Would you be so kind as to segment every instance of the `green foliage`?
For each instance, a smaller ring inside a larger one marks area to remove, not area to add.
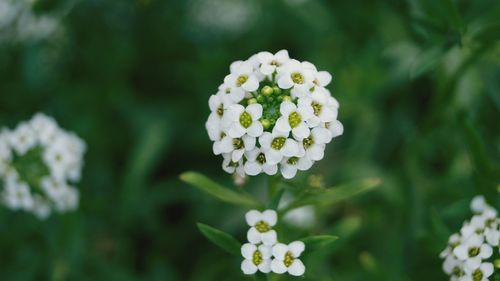
[[[470,215],[469,204],[473,195],[482,194],[500,209],[499,149],[500,75],[500,4],[498,0],[390,0],[376,1],[274,0],[204,0],[180,1],[130,0],[121,1],[81,0],[36,0],[35,9],[39,15],[61,15],[63,28],[47,39],[20,40],[11,37],[12,31],[0,28],[0,125],[11,127],[40,110],[55,117],[63,128],[74,131],[88,143],[80,190],[81,203],[78,211],[41,222],[29,215],[0,208],[0,280],[103,281],[252,280],[241,275],[240,258],[222,252],[196,231],[197,220],[227,231],[242,243],[246,238],[245,212],[251,208],[281,207],[281,211],[315,203],[313,227],[299,227],[282,220],[277,230],[286,242],[321,233],[336,235],[339,239],[306,256],[306,281],[410,280],[445,280],[438,254],[444,247],[447,234],[456,231]],[[324,159],[316,163],[309,172],[299,172],[294,180],[267,191],[266,177],[253,177],[241,188],[221,168],[221,158],[214,155],[204,127],[208,114],[208,97],[216,92],[233,61],[246,58],[262,49],[273,52],[287,48],[292,57],[313,62],[319,69],[331,72],[334,80],[328,87],[340,104],[339,117],[346,132],[327,146]],[[314,187],[307,180],[310,175],[323,175],[323,185]],[[300,280],[286,275],[271,275],[270,280]],[[180,174],[194,169],[206,176],[186,172],[178,181]]]
[[[198,228],[203,235],[212,242],[229,253],[235,256],[240,256],[241,245],[235,238],[228,234],[219,230],[209,226],[201,223],[197,223]]]
[[[195,172],[187,172],[182,174],[181,174],[180,178],[185,182],[190,184],[199,189],[216,198],[227,203],[233,204],[249,208],[262,208],[262,205],[254,198],[250,195],[242,192],[237,192],[230,189],[222,186],[214,182],[207,177]]]
[[[339,238],[337,236],[325,235],[318,235],[316,236],[311,236],[301,239],[304,243],[306,245],[306,249],[308,253],[309,253],[316,250],[321,249],[324,247],[326,247],[333,242]]]

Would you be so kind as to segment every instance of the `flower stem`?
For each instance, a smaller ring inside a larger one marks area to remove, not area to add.
[[[272,176],[271,176],[269,177],[268,178],[268,201],[271,202],[276,194],[278,189],[278,185],[277,184],[278,182],[276,177]]]

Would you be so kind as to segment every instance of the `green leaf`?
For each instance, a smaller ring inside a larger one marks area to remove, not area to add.
[[[284,195],[285,189],[282,188],[275,194],[270,203],[268,209],[276,210],[278,207],[281,200],[283,193]]]
[[[290,210],[306,205],[314,205],[321,206],[332,205],[339,202],[369,191],[380,185],[382,183],[381,179],[377,178],[370,178],[351,183],[345,184],[335,188],[330,188],[323,192],[312,194],[306,195],[300,198],[293,202],[285,208],[282,212],[285,213]]]
[[[197,227],[204,236],[216,245],[233,255],[238,256],[240,255],[241,248],[241,244],[232,236],[224,232],[217,229],[201,223],[197,223]]]
[[[253,208],[262,208],[262,204],[253,197],[247,193],[237,192],[216,183],[207,177],[201,174],[194,172],[186,172],[180,175],[181,180],[192,185],[214,197],[224,202],[246,207]]]
[[[318,250],[327,246],[337,240],[338,238],[337,236],[327,235],[319,235],[315,236],[311,236],[301,239],[300,240],[304,242],[306,247],[306,251],[313,251]]]
[[[415,79],[427,72],[433,69],[441,60],[445,53],[445,49],[439,45],[438,47],[434,47],[426,50],[419,54],[415,59],[411,67],[410,72],[410,78]]]

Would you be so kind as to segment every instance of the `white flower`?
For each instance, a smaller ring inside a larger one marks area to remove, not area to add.
[[[305,61],[301,63],[303,67],[310,70],[313,74],[314,78],[313,82],[316,86],[325,87],[331,82],[332,78],[331,74],[329,72],[325,71],[318,71],[316,67],[311,63],[306,61]]]
[[[296,174],[298,169],[299,170],[304,171],[309,169],[313,164],[313,160],[312,162],[308,157],[297,157],[295,156],[291,157],[285,158],[281,161],[280,170],[282,174],[285,179],[289,179],[293,178]]]
[[[310,135],[302,140],[302,144],[299,149],[305,154],[307,158],[313,161],[317,161],[321,160],[324,156],[325,145],[331,141],[331,134],[329,130],[325,128],[320,127],[316,127],[311,131]]]
[[[465,268],[465,276],[460,280],[465,281],[486,281],[490,280],[488,278],[493,274],[494,270],[493,264],[491,263],[482,263],[476,268],[471,269],[466,267]]]
[[[254,149],[245,153],[247,160],[244,165],[245,173],[252,176],[259,174],[262,172],[266,173],[268,175],[276,175],[278,168],[277,164],[270,165],[272,164],[267,163],[265,154],[258,148]]]
[[[291,275],[296,276],[300,276],[304,274],[305,270],[305,266],[299,258],[301,254],[305,249],[305,244],[300,241],[296,241],[287,245],[280,243],[275,245],[272,250],[274,258],[271,263],[271,268],[274,273],[281,274],[287,272]]]
[[[276,211],[272,210],[266,210],[262,213],[256,210],[252,210],[247,213],[245,217],[248,224],[251,227],[247,233],[247,238],[250,243],[255,244],[263,243],[264,245],[271,246],[277,243],[277,235],[276,231],[271,228],[276,225],[277,221],[277,215]]]
[[[225,130],[230,137],[235,138],[239,138],[246,134],[253,137],[259,137],[263,132],[263,127],[259,120],[262,116],[262,112],[263,110],[261,104],[249,104],[246,108],[239,104],[235,104],[230,106],[227,111],[223,119]]]
[[[49,145],[55,138],[59,133],[59,129],[54,119],[45,115],[41,113],[37,113],[29,122],[31,126],[38,136],[39,142],[45,145]]]
[[[228,136],[224,136],[219,142],[214,143],[214,154],[218,155],[221,154],[227,154],[231,155],[231,161],[236,162],[242,159],[243,155],[244,155],[245,151],[249,151],[254,149],[256,144],[256,138],[246,135],[242,136],[244,137],[238,138],[232,138]]]
[[[34,147],[37,143],[36,133],[28,123],[22,122],[24,123],[19,124],[15,130],[11,133],[10,138],[10,144],[19,155],[25,154],[29,150]]]
[[[497,229],[487,228],[484,233],[485,239],[491,246],[495,247],[499,246],[500,238],[500,231]]]
[[[462,236],[456,233],[449,237],[448,244],[448,246],[440,253],[440,257],[443,258],[444,258],[452,254],[455,247],[456,247],[461,244],[462,240],[463,240]]]
[[[334,138],[343,134],[344,128],[340,121],[336,120],[335,121],[326,123],[325,122],[324,127],[328,129],[331,135],[331,138]]]
[[[274,55],[269,52],[261,52],[257,54],[258,61],[260,64],[260,70],[262,74],[269,76],[273,74],[277,69],[281,67],[285,64],[290,60],[287,50],[281,50],[274,54]]]
[[[221,99],[221,101],[227,105],[238,103],[242,101],[244,99],[245,95],[245,91],[243,88],[228,84],[229,83],[224,83],[219,86],[217,94],[212,96],[213,97],[217,97]],[[212,111],[215,111],[212,109],[211,107]]]
[[[311,107],[313,110],[313,115],[306,121],[312,126],[317,126],[318,124],[332,122],[336,120],[338,111],[338,107],[335,106],[335,102],[330,99],[331,97],[329,93],[326,89],[317,87],[308,95],[298,99],[298,105],[302,107]]]
[[[254,74],[254,69],[251,63],[247,62],[242,62],[234,64],[231,68],[231,74],[227,75],[224,80],[225,84],[235,88],[240,88],[246,91],[251,92],[256,91],[259,86],[259,82],[258,78]]]
[[[313,108],[308,105],[303,105],[299,104],[298,106],[291,102],[287,101],[281,103],[280,110],[281,116],[276,122],[275,129],[279,131],[284,133],[288,133],[291,131],[295,139],[301,140],[309,136],[310,132],[310,128],[306,123],[306,121],[313,116]]]
[[[456,280],[461,277],[465,274],[463,268],[464,266],[463,261],[458,260],[455,256],[451,255],[447,256],[443,264],[443,271],[449,275]]]
[[[253,244],[247,243],[241,246],[241,253],[244,259],[241,265],[241,268],[244,274],[254,274],[258,271],[265,273],[269,273],[271,270],[271,264],[272,250],[270,246],[262,245],[257,246]]]
[[[477,214],[479,214],[486,210],[487,209],[491,208],[486,202],[484,196],[480,195],[476,196],[475,196],[471,202],[470,207],[473,212]]]
[[[245,175],[243,162],[243,158],[238,161],[232,161],[232,157],[231,154],[223,154],[223,158],[224,158],[222,165],[223,170],[227,172],[228,173],[233,174],[235,173],[242,177],[246,176]]]
[[[491,246],[483,243],[484,241],[482,237],[478,235],[474,234],[468,238],[460,245],[456,247],[453,251],[456,257],[460,260],[465,261],[466,268],[476,269],[480,265],[482,260],[490,257],[493,252]]]
[[[279,131],[275,129],[272,133],[266,132],[259,138],[259,143],[261,146],[262,151],[265,154],[267,163],[271,164],[271,165],[279,163],[284,157],[288,157],[301,156],[300,153],[299,146],[297,141],[288,137],[288,133],[284,133]]]
[[[4,191],[2,195],[3,200],[8,207],[13,210],[30,210],[33,206],[34,202],[28,185],[24,183],[19,182],[14,179],[12,179],[5,182],[6,183]]]
[[[291,93],[293,97],[302,97],[307,95],[314,84],[313,83],[314,79],[314,75],[311,69],[305,68],[298,60],[290,59],[284,66],[279,69],[278,74],[278,78],[277,82],[279,87],[283,89],[288,89],[292,88]]]

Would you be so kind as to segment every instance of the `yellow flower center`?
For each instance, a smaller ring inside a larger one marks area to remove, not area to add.
[[[310,105],[312,105],[313,109],[315,115],[318,116],[320,115],[322,109],[322,105],[316,102],[314,102]]]
[[[251,126],[253,121],[252,122],[252,117],[249,113],[245,111],[240,116],[239,120],[241,125],[245,128],[247,128]]]
[[[248,79],[248,76],[246,75],[241,75],[237,78],[236,82],[236,85],[239,87],[243,85]]]
[[[260,163],[262,165],[266,163],[266,159],[265,154],[261,153],[257,156],[257,158],[256,159],[258,163]]]
[[[302,120],[300,114],[296,112],[294,112],[289,115],[288,120],[291,127],[294,128],[298,126],[301,122]]]
[[[288,164],[292,165],[296,165],[298,162],[299,158],[297,157],[290,157],[287,161]]]
[[[255,226],[255,227],[260,233],[264,233],[269,231],[270,229],[271,231],[271,228],[267,223],[263,221],[259,221]]]
[[[244,143],[242,139],[241,138],[237,138],[233,140],[233,147],[238,150],[239,149],[245,148],[244,147]]]
[[[304,78],[302,74],[298,72],[295,72],[291,74],[291,78],[294,83],[297,84],[303,84],[304,82]]]
[[[482,281],[483,279],[483,275],[484,275],[482,271],[480,269],[476,269],[473,273],[472,276],[474,281]]]
[[[288,251],[285,255],[284,259],[284,263],[286,267],[290,267],[292,264],[294,260],[294,258],[291,252]]]
[[[262,254],[259,250],[257,250],[253,253],[252,262],[255,263],[253,264],[257,266],[262,263],[263,259]]]
[[[271,144],[271,147],[276,150],[280,150],[284,145],[286,141],[286,138],[282,137],[276,137],[278,138],[274,138]]]
[[[473,248],[469,248],[468,255],[469,253],[469,257],[476,257],[478,254],[479,256],[480,250],[478,247],[471,247]]]
[[[311,134],[308,138],[304,138],[303,142],[303,146],[306,150],[307,149],[314,144],[314,140],[312,135]]]

